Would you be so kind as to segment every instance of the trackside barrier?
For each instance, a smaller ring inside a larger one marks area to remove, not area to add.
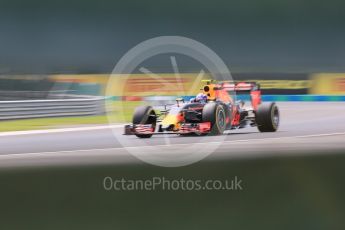
[[[262,97],[263,101],[329,101],[327,102],[334,101],[345,101],[345,95],[301,95],[263,95]]]
[[[20,119],[29,118],[58,117],[65,116],[71,116],[94,115],[102,114],[105,112],[104,105],[105,97],[92,97],[90,98],[62,99],[44,100],[32,100],[10,101],[0,101],[0,120]]]

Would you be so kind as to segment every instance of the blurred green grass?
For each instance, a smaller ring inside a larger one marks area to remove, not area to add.
[[[11,131],[18,131],[31,130],[46,129],[76,126],[89,125],[94,125],[105,124],[109,123],[106,113],[105,115],[89,116],[60,117],[44,118],[24,119],[16,120],[0,121],[0,132]],[[112,111],[108,113],[111,123],[122,123],[130,121],[134,110],[141,102],[112,102]]]
[[[293,156],[279,157],[278,153],[270,158],[211,160],[204,160],[188,166],[173,168],[160,167],[144,164],[124,164],[92,165],[84,166],[12,168],[7,170],[2,170],[0,174],[1,190],[0,203],[1,229],[20,229],[47,230],[76,229],[89,230],[100,229],[104,230],[111,229],[131,230],[136,229],[179,229],[198,230],[221,229],[289,230],[293,229],[332,230],[343,230],[345,225],[345,192],[344,173],[345,155],[340,151],[315,156],[305,155],[298,152]],[[143,181],[158,177],[170,180],[228,180],[236,176],[243,181],[243,190],[231,191],[164,190],[106,191],[103,187],[103,179],[108,176],[112,178]]]

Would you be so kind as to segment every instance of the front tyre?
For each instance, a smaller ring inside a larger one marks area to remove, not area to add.
[[[155,112],[151,106],[140,106],[136,108],[134,113],[132,122],[134,126],[140,124],[151,124],[153,129],[154,130],[155,130],[156,124],[156,120],[157,120]],[[152,137],[152,134],[135,134],[137,137],[142,138],[148,138]]]
[[[205,105],[202,112],[202,121],[205,122],[210,122],[211,124],[211,129],[210,134],[213,135],[218,135],[223,134],[224,131],[226,127],[226,113],[223,106],[217,103],[212,102]]]
[[[256,111],[256,123],[259,131],[262,132],[274,132],[278,130],[280,117],[279,110],[276,104],[274,102],[272,103],[268,103],[260,104],[257,110]]]

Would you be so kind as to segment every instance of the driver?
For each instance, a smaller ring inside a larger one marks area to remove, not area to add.
[[[207,95],[203,94],[204,93],[199,93],[196,97],[191,99],[190,102],[193,103],[197,102],[199,103],[203,103],[203,104],[207,102]]]

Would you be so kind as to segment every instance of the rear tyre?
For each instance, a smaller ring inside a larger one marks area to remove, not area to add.
[[[155,130],[156,124],[156,120],[157,120],[155,112],[151,106],[140,106],[136,108],[134,113],[132,122],[134,126],[140,124],[151,124],[153,129]],[[135,134],[137,137],[142,138],[148,138],[152,137],[152,134]]]
[[[203,122],[210,122],[211,124],[211,130],[209,134],[214,135],[218,135],[223,134],[224,131],[226,127],[226,113],[224,107],[222,105],[212,102],[205,105],[202,112],[202,118]]]
[[[260,104],[256,112],[256,123],[259,131],[262,132],[276,132],[279,126],[279,110],[276,104],[274,103],[266,103],[264,104]]]

